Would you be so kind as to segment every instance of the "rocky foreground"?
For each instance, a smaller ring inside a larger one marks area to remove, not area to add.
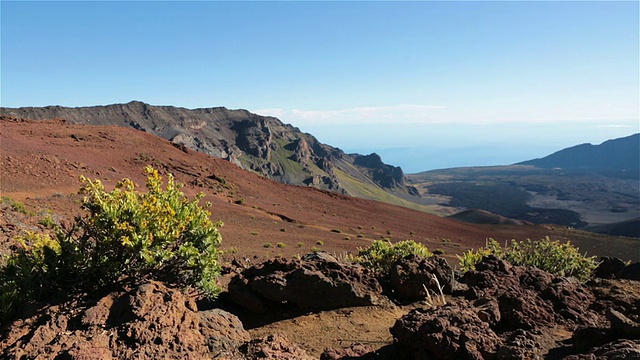
[[[389,275],[379,276],[360,266],[343,262],[326,253],[314,253],[299,259],[274,259],[246,268],[237,262],[225,269],[230,280],[226,292],[214,303],[158,282],[147,282],[100,295],[88,295],[25,310],[24,317],[3,326],[0,347],[0,358],[16,359],[313,359],[301,343],[296,345],[281,332],[253,338],[233,312],[251,313],[254,319],[275,319],[356,306],[389,307],[412,303],[413,309],[398,319],[390,330],[391,344],[383,347],[359,343],[337,348],[328,348],[320,355],[322,359],[640,359],[640,278],[637,271],[640,264],[628,266],[610,259],[603,263],[597,274],[601,276],[583,284],[572,278],[557,277],[535,268],[514,266],[494,257],[485,257],[475,271],[457,275],[441,257],[425,259],[411,255],[395,263]]]

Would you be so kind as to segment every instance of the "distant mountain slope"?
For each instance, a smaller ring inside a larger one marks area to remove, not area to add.
[[[584,228],[586,230],[598,233],[616,236],[622,236],[640,238],[640,218],[637,218],[628,220],[614,223],[595,226]]]
[[[174,143],[220,158],[228,160],[243,168],[286,184],[306,185],[356,196],[381,200],[415,208],[420,206],[394,195],[418,195],[416,190],[406,186],[403,172],[401,168],[384,164],[378,155],[345,154],[342,150],[323,144],[310,134],[303,133],[297,128],[283,123],[276,118],[257,115],[245,110],[230,110],[223,107],[195,109],[188,109],[170,106],[155,106],[136,101],[125,104],[71,108],[58,106],[11,108],[0,108],[0,114],[39,120],[61,118],[76,124],[105,125],[114,125],[138,129],[168,139]]]
[[[561,150],[543,158],[521,162],[515,165],[532,165],[541,168],[558,168],[578,170],[590,170],[594,171],[607,170],[633,171],[637,172],[640,166],[640,134],[635,134],[630,136],[606,141],[599,145],[583,144]]]

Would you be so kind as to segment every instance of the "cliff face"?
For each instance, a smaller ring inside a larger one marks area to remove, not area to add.
[[[369,197],[351,187],[347,191],[340,181],[355,181],[396,193],[414,193],[406,186],[403,172],[400,168],[384,164],[378,155],[345,154],[342,150],[321,143],[314,137],[275,118],[257,115],[244,110],[230,110],[223,107],[195,109],[188,109],[170,106],[154,106],[136,101],[125,104],[72,108],[57,106],[13,108],[0,108],[0,114],[24,118],[41,119],[62,118],[77,124],[110,125],[129,127],[156,135],[188,148],[230,161],[243,168],[280,182],[298,185],[307,185],[357,196]]]

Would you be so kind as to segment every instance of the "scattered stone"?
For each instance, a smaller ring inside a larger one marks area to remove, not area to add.
[[[352,359],[367,360],[371,360],[376,358],[375,350],[369,346],[360,343],[356,343],[347,347],[326,349],[324,351],[320,356],[320,360],[348,360]]]
[[[294,360],[309,360],[314,359],[303,350],[291,342],[289,340],[284,334],[272,334],[259,339],[252,340],[241,347],[241,352],[245,355],[247,359]]]

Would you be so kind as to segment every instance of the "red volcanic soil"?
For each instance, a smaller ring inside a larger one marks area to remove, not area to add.
[[[167,140],[139,131],[127,128],[67,124],[64,120],[38,121],[0,117],[1,140],[0,189],[1,195],[23,203],[41,218],[47,208],[62,219],[80,213],[77,192],[80,186],[79,175],[102,180],[109,190],[119,179],[128,178],[143,186],[145,180],[144,167],[150,164],[165,173],[172,173],[178,181],[186,184],[183,190],[189,197],[200,191],[206,194],[204,200],[212,203],[212,219],[223,221],[223,248],[229,257],[248,258],[265,258],[279,255],[288,256],[307,253],[314,247],[336,253],[351,252],[383,237],[396,241],[410,239],[423,243],[431,250],[441,249],[450,259],[468,249],[483,246],[486,238],[491,237],[501,242],[511,239],[538,239],[548,235],[554,239],[569,240],[591,255],[612,256],[638,261],[638,241],[583,232],[557,226],[468,224],[384,203],[346,196],[309,187],[284,185],[241,169],[230,162],[193,151],[179,148]],[[6,250],[12,236],[21,231],[21,227],[10,223],[17,215],[4,205],[0,222],[0,251]],[[15,220],[29,226],[38,224],[25,216]]]

